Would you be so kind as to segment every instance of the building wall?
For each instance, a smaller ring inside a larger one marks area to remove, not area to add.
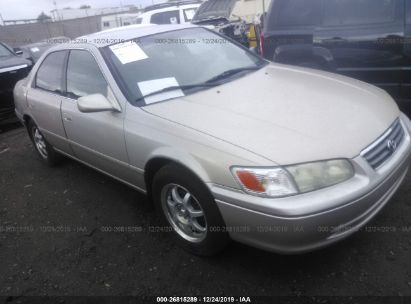
[[[101,29],[101,16],[89,16],[91,17],[67,20],[55,22],[39,23],[23,24],[3,26],[0,26],[0,41],[4,42],[13,47],[17,47],[21,45],[37,42],[43,39],[59,36],[65,36],[71,38],[75,38],[84,35],[100,31]]]

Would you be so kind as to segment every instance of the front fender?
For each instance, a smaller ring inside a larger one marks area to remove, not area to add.
[[[205,183],[210,182],[210,177],[204,168],[196,158],[189,154],[181,150],[171,147],[160,147],[151,152],[144,163],[148,164],[152,159],[166,159],[173,162],[177,163],[185,167],[191,171],[201,179]]]

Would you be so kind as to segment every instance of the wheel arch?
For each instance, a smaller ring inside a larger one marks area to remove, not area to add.
[[[27,130],[30,137],[32,136],[30,131],[29,128],[29,123],[32,122],[35,124],[36,124],[35,120],[32,117],[32,116],[26,113],[26,114],[23,115],[23,119],[24,125]]]
[[[187,153],[180,151],[176,151],[173,149],[166,148],[157,151],[150,156],[144,167],[144,179],[148,198],[151,200],[152,196],[151,186],[155,175],[161,168],[170,164],[175,164],[185,169],[190,172],[206,185],[206,183],[210,181],[210,178],[206,171],[200,163],[191,155]]]

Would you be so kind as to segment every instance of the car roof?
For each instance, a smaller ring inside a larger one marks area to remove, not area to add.
[[[170,31],[179,30],[181,29],[199,27],[191,24],[178,24],[174,25],[170,24],[165,25],[145,24],[136,24],[127,26],[110,29],[104,31],[98,32],[88,35],[76,38],[75,40],[82,41],[86,43],[94,45],[99,48],[125,41],[146,36]]]

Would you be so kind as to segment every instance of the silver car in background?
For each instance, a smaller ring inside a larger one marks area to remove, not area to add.
[[[275,252],[286,253],[299,253],[319,248],[343,239],[363,226],[383,208],[405,178],[409,163],[411,122],[400,111],[389,95],[380,89],[352,79],[319,71],[270,63],[216,33],[200,27],[171,25],[159,26],[143,26],[139,25],[97,33],[48,50],[37,63],[28,77],[17,84],[14,91],[17,115],[26,126],[40,158],[50,165],[55,165],[62,155],[68,156],[147,194],[157,208],[161,219],[182,246],[194,254],[211,255],[223,249],[230,239]]]

